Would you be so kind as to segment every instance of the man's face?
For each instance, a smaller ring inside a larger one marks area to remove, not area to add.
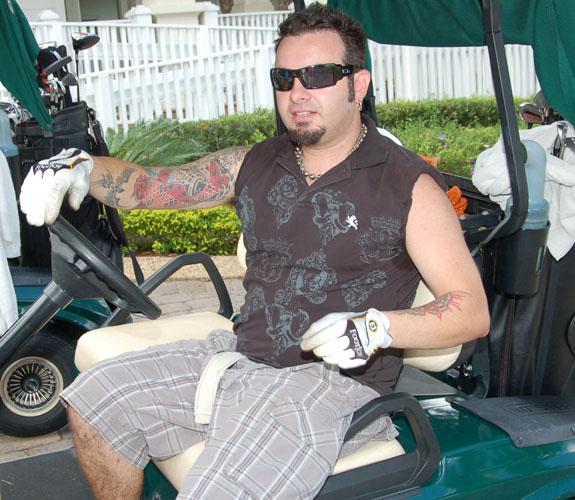
[[[356,108],[354,100],[350,101],[349,88],[351,76],[342,78],[334,86],[316,89],[305,89],[299,79],[295,79],[292,89],[288,91],[276,91],[278,111],[294,142],[307,146],[317,144],[327,147],[340,141],[349,133]],[[330,63],[343,64],[344,48],[338,33],[331,31],[322,31],[317,33],[306,33],[285,38],[280,44],[277,51],[275,67],[294,70],[313,65]]]

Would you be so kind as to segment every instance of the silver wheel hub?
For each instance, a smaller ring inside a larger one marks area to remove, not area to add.
[[[46,359],[34,357],[20,359],[11,364],[3,373],[0,383],[0,396],[5,405],[14,413],[25,416],[38,416],[51,410],[58,402],[58,395],[63,388],[63,379],[55,365]]]

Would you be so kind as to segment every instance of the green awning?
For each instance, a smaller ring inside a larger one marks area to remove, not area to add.
[[[483,17],[480,0],[329,0],[328,4],[345,12],[362,23],[369,38],[383,44],[445,47],[486,45],[483,29]],[[501,0],[500,4],[504,41],[508,44],[531,45],[533,49],[535,68],[542,90],[549,104],[571,123],[575,123],[575,8],[573,0]]]
[[[40,50],[26,18],[15,0],[0,0],[0,21],[1,25],[0,38],[0,80],[4,86],[36,119],[45,128],[52,126],[53,121],[42,101],[37,81],[37,72],[34,66],[37,56]]]

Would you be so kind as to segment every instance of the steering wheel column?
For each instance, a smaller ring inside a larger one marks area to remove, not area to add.
[[[50,227],[52,252],[52,281],[47,285],[42,294],[6,333],[0,337],[0,369],[2,369],[15,351],[37,332],[60,310],[64,308],[74,299],[103,298],[120,308],[132,313],[142,313],[150,319],[157,319],[161,314],[161,309],[139,288],[131,281],[113,264],[86,238],[64,219],[60,216]]]

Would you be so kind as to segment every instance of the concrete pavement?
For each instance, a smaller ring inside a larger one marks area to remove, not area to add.
[[[213,286],[203,276],[188,275],[183,278],[200,278],[198,279],[181,279],[181,271],[180,276],[176,275],[156,289],[150,296],[161,308],[164,316],[171,316],[202,311],[217,311],[219,304]],[[26,438],[18,438],[0,434],[0,464],[36,455],[67,449],[73,447],[73,443],[70,430],[66,427],[58,431],[42,436]],[[234,311],[238,311],[243,301],[244,291],[240,277],[242,271],[238,269],[234,257],[220,258],[215,259],[218,268],[223,276],[234,307]],[[158,265],[158,260],[149,258],[147,262],[142,261],[145,277],[150,276],[149,267]],[[125,272],[130,277],[130,271]]]

